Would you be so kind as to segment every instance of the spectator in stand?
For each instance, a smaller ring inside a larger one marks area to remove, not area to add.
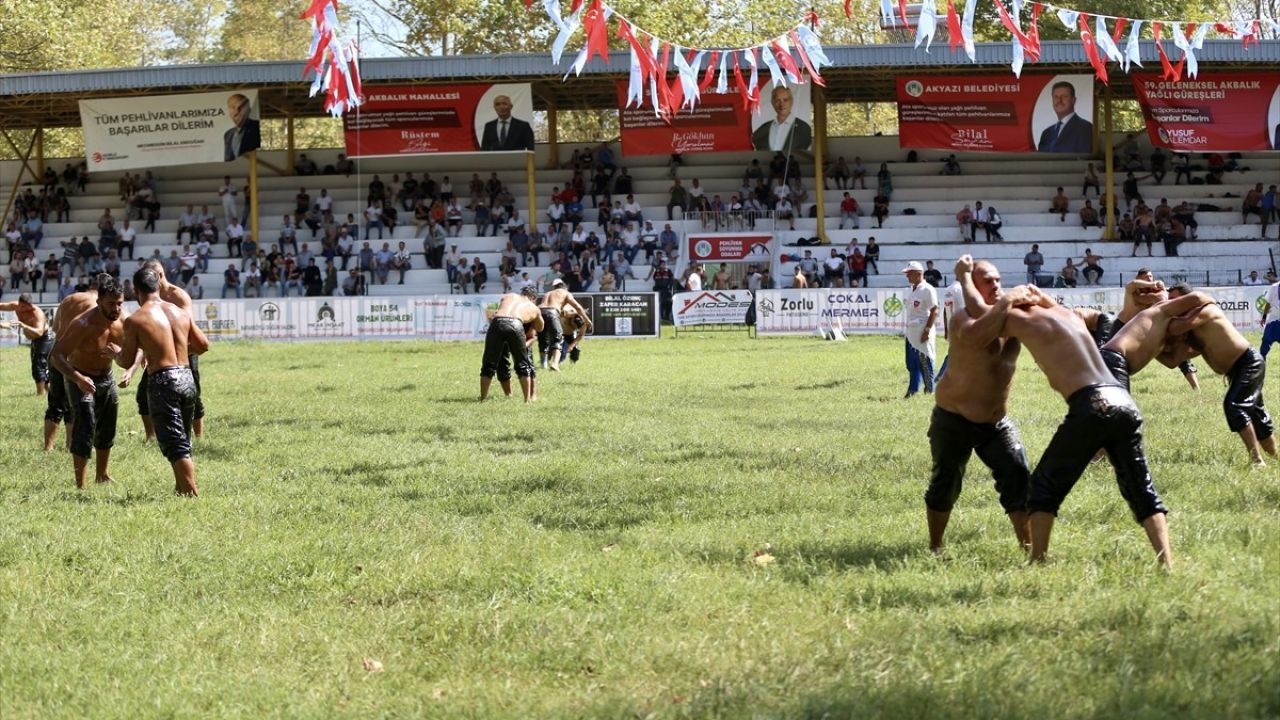
[[[961,168],[959,163],[954,154],[950,154],[949,157],[944,160],[943,168],[939,172],[940,175],[951,176],[956,176],[961,175]]]
[[[624,213],[624,217],[627,222],[633,222],[638,225],[644,222],[643,217],[642,209],[640,205],[635,199],[633,195],[629,194],[626,197],[626,202],[623,206]]]
[[[789,222],[789,230],[795,231],[795,212],[793,207],[789,198],[784,197],[778,201],[774,211],[776,220],[780,221],[785,220]]]
[[[379,240],[383,239],[383,225],[382,220],[383,212],[381,199],[372,199],[365,211],[365,215],[366,221],[364,239],[369,241],[371,230],[375,228],[379,231]]]
[[[880,257],[880,248],[874,236],[870,236],[868,239],[865,255],[868,264],[872,269],[875,275],[879,275],[878,264]]]
[[[1096,197],[1101,197],[1100,183],[1094,163],[1089,162],[1084,177],[1082,191],[1082,196],[1087,198],[1087,193],[1089,188],[1094,187]]]
[[[1175,219],[1171,219],[1167,224],[1167,229],[1162,232],[1160,238],[1164,246],[1166,256],[1174,257],[1179,255],[1178,251],[1178,247],[1187,240],[1186,231],[1186,226],[1181,222]]]
[[[1123,242],[1136,240],[1136,223],[1130,213],[1126,212],[1117,224],[1117,229],[1119,236],[1119,240]]]
[[[1104,270],[1099,263],[1104,257],[1093,253],[1088,247],[1082,260],[1083,272],[1082,272],[1087,285],[1099,285],[1104,272]]]
[[[1090,227],[1101,227],[1098,210],[1092,206],[1092,200],[1086,200],[1084,206],[1079,210],[1079,216],[1082,228],[1086,229]]]
[[[669,191],[669,200],[667,204],[667,208],[668,220],[673,220],[673,209],[677,208],[681,209],[682,215],[687,211],[688,205],[688,194],[678,178],[673,180],[673,183]]]
[[[240,279],[240,272],[233,263],[228,265],[227,269],[224,272],[224,285],[222,289],[221,297],[226,298],[229,292],[233,293],[236,298],[242,298],[242,291]]]
[[[851,196],[850,192],[844,192],[840,207],[840,218],[839,229],[844,229],[846,219],[851,223],[852,228],[859,229],[859,210],[857,200]]]
[[[200,217],[194,212],[193,205],[188,205],[185,212],[181,214],[179,219],[176,237],[177,242],[181,242],[183,233],[188,233],[191,241],[195,240],[198,234],[200,222]]]
[[[823,268],[825,287],[843,287],[843,280],[846,267],[844,259],[839,254],[836,249],[832,248],[829,256],[823,263]]]
[[[840,155],[836,161],[827,172],[827,177],[834,181],[837,188],[842,189],[848,188],[850,184],[851,172],[849,167],[844,157]],[[827,186],[824,181],[824,188]]]
[[[304,152],[300,156],[294,167],[296,175],[307,176],[318,174],[318,168],[315,162],[309,158]]]
[[[1067,258],[1065,266],[1059,271],[1059,278],[1061,285],[1069,288],[1073,288],[1077,287],[1077,282],[1078,268],[1074,263],[1072,258]]]
[[[679,246],[679,237],[676,232],[672,229],[671,224],[667,223],[659,236],[659,240],[662,252],[667,256],[674,257],[678,254]],[[650,263],[653,258],[649,258]]]
[[[237,218],[233,216],[225,231],[227,236],[228,252],[228,257],[242,257],[241,244],[245,236],[245,230]]]
[[[257,260],[252,260],[246,269],[242,267],[242,274],[243,298],[257,298],[262,296],[263,279],[261,270]]]
[[[1263,216],[1263,210],[1262,205],[1264,196],[1262,183],[1258,181],[1253,188],[1247,191],[1242,202],[1241,208],[1242,212],[1242,223],[1247,223],[1250,214],[1254,214],[1258,215],[1265,228],[1266,220]]]
[[[478,257],[473,257],[469,273],[470,279],[473,284],[475,293],[479,294],[483,291],[488,280],[487,269],[486,265]]]
[[[1280,193],[1276,193],[1276,187],[1273,183],[1272,186],[1267,186],[1267,194],[1262,196],[1262,238],[1266,241],[1267,233],[1267,225],[1271,223],[1271,220],[1280,220]]]
[[[873,210],[872,214],[877,222],[877,228],[883,228],[883,222],[889,215],[889,197],[882,192],[878,192],[873,201]]]
[[[943,278],[941,272],[936,269],[932,260],[926,261],[926,268],[923,274],[923,278],[927,283],[935,288],[940,288]]]
[[[893,190],[892,179],[892,175],[887,166],[887,163],[882,162],[879,170],[877,174],[877,184],[878,194],[885,196],[886,201],[891,198]]]
[[[242,259],[241,268],[243,270],[245,266],[246,262],[252,261],[257,256],[259,248],[257,243],[253,236],[246,234],[241,243],[241,253],[240,255]]]
[[[1125,201],[1127,210],[1130,206],[1133,201],[1143,202],[1143,198],[1139,190],[1138,185],[1139,178],[1136,177],[1133,172],[1128,172],[1122,186]]]
[[[1242,284],[1246,286],[1256,286],[1269,284],[1259,276],[1257,270],[1252,271],[1250,271],[1249,275],[1243,279]]]
[[[965,204],[961,210],[956,213],[955,217],[963,243],[970,243],[974,241],[973,228],[974,214],[969,204]]]
[[[52,278],[56,288],[59,282],[61,274],[61,265],[56,253],[51,253],[48,260],[43,264],[43,279],[41,287],[41,293],[46,292],[48,283]]]
[[[867,259],[861,249],[856,249],[847,258],[850,281],[850,287],[858,287],[865,286],[867,279]]]
[[[994,207],[984,207],[982,201],[975,202],[974,219],[972,223],[972,232],[975,242],[977,229],[983,229],[986,234],[986,242],[992,242],[994,234],[994,240],[1004,240],[999,231],[1003,224],[1001,217]]]
[[[1062,186],[1057,187],[1057,194],[1051,200],[1051,206],[1048,212],[1059,214],[1061,222],[1065,222],[1065,216],[1069,210],[1069,200],[1065,194]]]
[[[1044,256],[1040,253],[1038,244],[1033,244],[1031,250],[1024,257],[1024,264],[1026,267],[1026,278],[1027,284],[1034,285],[1039,285],[1038,280],[1038,276],[1044,264]]]
[[[1161,184],[1168,171],[1168,161],[1169,157],[1161,148],[1155,147],[1150,157],[1151,178],[1155,179],[1157,184]]]
[[[224,221],[230,223],[232,219],[239,216],[237,205],[238,188],[231,180],[229,176],[224,176],[224,182],[218,191],[224,214]]]
[[[390,268],[398,271],[399,275],[398,284],[403,285],[404,281],[405,273],[412,268],[411,254],[408,250],[404,241],[399,241],[397,250],[391,258]]]
[[[851,170],[852,174],[852,179],[849,186],[852,190],[854,183],[858,184],[861,189],[866,189],[865,180],[867,174],[867,170],[860,156],[855,156]]]
[[[118,250],[120,257],[124,256],[125,251],[127,251],[130,259],[134,259],[134,252],[137,235],[136,229],[132,227],[129,220],[125,220],[123,226],[112,242],[113,237],[105,233],[103,238],[107,240],[107,247],[99,250]]]
[[[818,272],[821,266],[816,258],[812,257],[812,250],[805,249],[803,253],[803,257],[797,262],[797,271],[802,274],[806,282],[806,287],[818,287]]]

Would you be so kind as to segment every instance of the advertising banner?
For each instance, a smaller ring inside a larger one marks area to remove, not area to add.
[[[461,84],[455,85],[383,86],[367,89],[365,101],[358,112],[344,115],[345,144],[348,157],[367,157],[445,153],[496,152],[532,152],[534,147],[532,90],[530,84]]]
[[[1135,73],[1131,76],[1153,146],[1184,151],[1257,151],[1280,150],[1280,73],[1272,72],[1241,73],[1200,73],[1198,77],[1175,82],[1166,81],[1157,73]]]
[[[661,155],[714,152],[748,151],[752,149],[749,111],[744,109],[740,96],[735,93],[718,94],[703,91],[693,112],[683,110],[670,118],[670,123],[656,115],[651,105],[647,104],[642,107],[626,107],[628,80],[619,80],[616,85],[620,117],[622,152],[624,156]]]
[[[574,296],[590,314],[594,326],[589,337],[658,337],[660,333],[658,295],[651,292],[618,292],[614,293],[579,293]]]
[[[978,76],[923,76],[901,75],[897,78],[900,146],[906,148],[927,148],[966,151],[1015,152],[1037,152],[1088,154],[1093,150],[1093,79],[1091,75],[1077,75],[1024,75],[1021,79],[1004,75]]]
[[[823,328],[838,327],[848,331],[871,332],[901,332],[905,291],[861,288],[830,288],[826,289],[786,289],[762,290],[757,293],[757,333],[763,335],[814,334]]]
[[[745,290],[706,290],[708,291],[678,293],[674,295],[673,308],[674,320],[677,327],[704,325],[744,325],[753,300],[750,292]]]
[[[771,249],[773,235],[766,233],[729,234],[713,235],[689,234],[687,238],[688,256],[694,261],[706,263],[717,262],[770,262],[772,256]]]
[[[230,90],[210,93],[82,100],[79,104],[88,168],[92,172],[231,161],[262,145],[257,90]]]

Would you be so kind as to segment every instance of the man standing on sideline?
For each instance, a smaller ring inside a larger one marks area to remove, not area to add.
[[[515,373],[519,377],[525,402],[536,401],[536,370],[531,357],[530,348],[534,335],[543,330],[544,315],[531,300],[537,295],[533,286],[527,286],[520,294],[510,293],[503,295],[487,330],[482,362],[480,388],[480,402],[487,399],[492,380],[496,374],[507,398],[511,396],[512,390],[510,383],[511,367],[507,356],[515,363]]]
[[[123,294],[116,280],[108,276],[100,276],[96,306],[86,311],[67,325],[56,341],[52,355],[54,363],[65,377],[74,419],[70,450],[72,455],[77,489],[86,488],[86,471],[89,458],[96,451],[95,481],[99,483],[109,483],[108,463],[116,432],[118,399],[111,361],[119,354],[123,336]],[[131,367],[124,372],[120,381],[121,387],[126,387],[141,358],[131,359]]]
[[[992,472],[1000,503],[1012,523],[1018,544],[1027,548],[1031,542],[1026,508],[1030,470],[1020,435],[1007,413],[1008,399],[1021,345],[1017,340],[999,338],[999,315],[1013,305],[1031,303],[1031,294],[1021,287],[1003,294],[1000,273],[990,262],[975,262],[966,254],[955,263],[956,278],[968,273],[984,304],[975,310],[976,318],[960,307],[951,315],[948,371],[939,382],[928,434],[932,456],[932,468],[925,500],[931,550],[940,552],[950,515],[961,491],[963,478],[971,453],[975,452]],[[987,312],[994,307],[1000,312]]]
[[[133,281],[140,308],[123,322],[124,337],[121,351],[115,361],[123,367],[141,351],[146,360],[147,402],[159,448],[171,465],[175,479],[175,492],[180,495],[198,496],[194,465],[191,455],[191,430],[197,399],[196,385],[190,368],[181,361],[207,351],[210,343],[186,310],[161,299],[159,289],[163,280],[156,270],[145,266],[134,274]]]
[[[1030,251],[1024,257],[1024,264],[1027,268],[1026,275],[1026,283],[1032,285],[1038,285],[1037,278],[1044,263],[1044,257],[1039,251],[1039,245],[1034,243]]]
[[[1160,563],[1173,564],[1164,506],[1153,485],[1142,444],[1142,416],[1128,392],[1117,383],[1083,321],[1077,314],[1063,307],[1034,287],[1028,287],[1035,305],[988,309],[1002,337],[1018,339],[1031,353],[1053,389],[1067,401],[1068,411],[1031,476],[1028,503],[1032,546],[1029,560],[1035,562],[1044,559],[1058,509],[1099,449],[1105,449],[1115,469],[1117,483],[1134,516],[1143,527]],[[966,312],[982,307],[982,298],[968,275],[960,279],[964,287]]]
[[[588,331],[592,326],[589,315],[568,289],[562,279],[557,278],[551,282],[551,290],[546,293],[538,305],[543,321],[538,339],[540,362],[551,370],[558,372],[560,352],[564,337],[561,322],[561,315],[566,305],[573,307],[586,321]]]
[[[1273,343],[1280,340],[1280,281],[1270,285],[1266,293],[1262,313],[1263,334],[1260,349],[1261,356],[1265,360]]]
[[[933,333],[933,327],[938,315],[936,289],[923,281],[924,267],[917,261],[912,261],[901,271],[906,275],[910,288],[906,298],[905,321],[906,365],[909,376],[909,386],[904,398],[908,398],[920,391],[922,382],[925,394],[932,393],[934,389],[934,359],[936,354]]]
[[[50,376],[49,369],[49,356],[55,337],[47,321],[45,314],[37,305],[33,304],[29,293],[21,293],[16,302],[0,302],[0,312],[8,311],[15,312],[17,316],[17,323],[24,335],[31,341],[30,358],[32,376],[35,383],[37,395],[45,394],[49,389]],[[0,327],[7,328],[11,327],[11,323],[0,323]]]

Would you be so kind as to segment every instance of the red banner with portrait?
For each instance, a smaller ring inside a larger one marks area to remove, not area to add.
[[[708,91],[701,94],[694,111],[682,110],[672,118],[669,124],[655,114],[653,107],[647,103],[642,107],[626,107],[628,80],[619,80],[616,87],[620,114],[622,152],[624,156],[660,155],[751,150],[751,118],[737,93],[717,94]]]
[[[897,80],[900,146],[904,148],[925,148],[974,152],[1041,152],[1085,155],[1092,151],[1094,131],[1093,120],[1093,81],[1091,75],[1025,75],[1021,78],[1004,75],[978,76],[921,76],[901,75]]]
[[[1201,72],[1197,78],[1186,78],[1177,82],[1167,81],[1158,73],[1133,73],[1132,79],[1146,122],[1149,137],[1154,146],[1183,151],[1263,151],[1280,149],[1280,72],[1233,73]]]
[[[530,84],[467,84],[459,85],[383,86],[365,88],[365,102],[357,110],[343,115],[347,156],[358,157],[483,152],[530,152],[534,146],[532,91]]]

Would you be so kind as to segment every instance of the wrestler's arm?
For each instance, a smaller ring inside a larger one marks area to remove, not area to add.
[[[136,363],[132,361],[140,351],[138,339],[138,323],[131,319],[123,322],[123,339],[115,357],[115,364],[130,371]]]
[[[1212,297],[1202,292],[1195,292],[1165,301],[1159,304],[1160,311],[1168,317],[1175,318],[1185,315],[1189,315],[1205,306],[1215,302]]]
[[[11,301],[9,302],[0,302],[0,312],[16,312],[20,304],[16,301]]]
[[[955,278],[960,283],[964,299],[965,313],[970,319],[976,319],[986,312],[988,307],[985,301],[977,290],[972,281],[971,273],[975,263],[970,255],[966,254],[959,257],[955,266]]]
[[[995,304],[988,306],[979,296],[979,300],[987,310],[979,319],[968,318],[966,313],[955,313],[953,331],[956,336],[955,342],[974,347],[983,347],[997,339],[1003,334],[1010,309],[1016,306],[1030,304],[1031,296],[1026,286],[1016,286],[1000,297]]]
[[[208,351],[210,347],[210,343],[207,336],[193,319],[189,324],[188,337],[188,354],[202,355]]]
[[[83,392],[93,393],[95,389],[94,382],[76,370],[69,361],[69,355],[81,340],[84,333],[84,324],[74,320],[63,333],[59,336],[51,353],[51,359],[55,367],[66,377],[72,379]]]
[[[588,328],[592,328],[592,323],[588,314],[582,306],[571,293],[566,295],[566,302],[574,307],[577,311],[584,319]]]

